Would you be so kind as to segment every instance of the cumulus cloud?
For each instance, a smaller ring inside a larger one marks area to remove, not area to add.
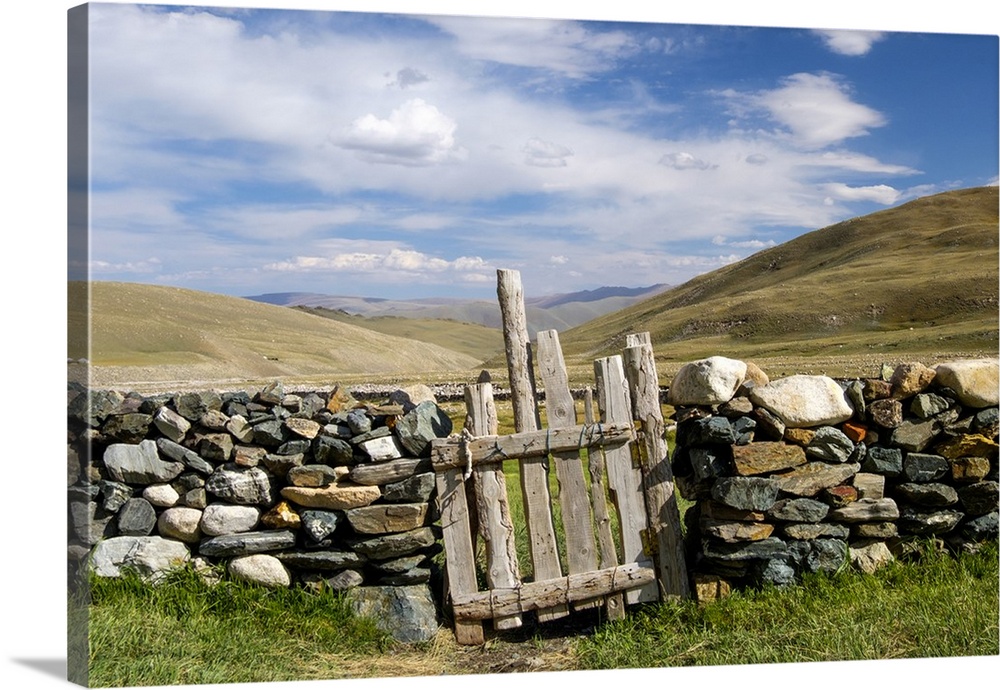
[[[885,125],[887,121],[884,115],[873,109],[852,100],[848,87],[831,74],[798,73],[784,78],[779,88],[748,95],[730,91],[724,93],[739,116],[745,114],[744,108],[762,109],[770,119],[782,127],[796,145],[806,149],[818,149],[842,142],[843,140],[868,134],[871,129]]]
[[[161,270],[161,262],[157,257],[152,257],[144,260],[116,263],[99,260],[94,260],[89,262],[89,268],[92,274],[112,274],[117,273],[140,274],[148,274],[155,273]]]
[[[573,151],[564,146],[537,138],[532,138],[527,141],[522,150],[525,154],[525,164],[537,167],[567,167],[567,158],[573,156]]]
[[[814,33],[821,37],[828,49],[838,54],[849,56],[859,56],[867,54],[875,43],[882,40],[886,37],[885,33],[876,31],[852,30],[815,30]]]
[[[659,164],[678,170],[687,170],[691,169],[706,170],[716,168],[717,166],[701,159],[688,152],[673,152],[663,155],[659,160]]]
[[[338,143],[343,148],[355,150],[361,157],[370,162],[417,166],[438,164],[465,158],[465,151],[455,141],[456,122],[422,99],[412,99],[404,103],[384,119],[370,113],[354,120]]]
[[[777,242],[773,239],[765,241],[755,239],[751,240],[733,241],[722,235],[717,235],[712,240],[713,245],[756,250],[777,246]]]
[[[822,190],[830,198],[843,201],[869,201],[887,205],[895,204],[901,198],[901,193],[889,185],[879,185],[859,187],[851,187],[842,183],[829,183],[822,185]]]
[[[394,247],[380,251],[334,253],[328,256],[297,256],[287,260],[264,265],[265,270],[287,273],[331,272],[364,273],[400,272],[410,274],[474,273],[488,270],[492,267],[486,261],[479,257],[462,256],[450,261],[408,248]]]

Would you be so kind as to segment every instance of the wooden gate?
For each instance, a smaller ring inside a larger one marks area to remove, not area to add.
[[[523,614],[533,610],[541,623],[568,615],[568,610],[603,606],[609,620],[622,617],[626,605],[672,597],[690,597],[676,501],[667,455],[655,368],[648,333],[629,336],[624,353],[594,361],[598,415],[594,414],[591,389],[586,391],[584,423],[579,423],[556,330],[537,335],[538,368],[545,392],[546,427],[541,425],[519,275],[516,271],[498,270],[498,296],[502,312],[515,430],[513,435],[499,436],[490,382],[466,386],[467,420],[461,436],[433,441],[432,449],[446,558],[447,592],[459,644],[483,644],[483,620],[491,619],[496,630],[520,627]],[[521,581],[514,532],[502,462],[517,460],[532,573],[531,581]],[[559,557],[549,486],[549,467],[555,470],[565,546],[565,568]],[[485,546],[485,590],[479,590],[474,547],[479,535]]]

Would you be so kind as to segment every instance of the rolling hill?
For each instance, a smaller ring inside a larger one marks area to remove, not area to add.
[[[580,361],[621,351],[626,333],[649,330],[658,360],[684,361],[717,354],[738,357],[768,357],[789,353],[810,356],[874,353],[891,357],[894,352],[960,352],[996,354],[998,342],[998,189],[994,186],[941,193],[814,231],[673,288],[620,311],[599,318],[560,334],[567,355]]]
[[[171,287],[127,283],[95,282],[91,284],[91,347],[88,354],[86,343],[85,283],[69,283],[69,358],[90,357],[94,385],[200,383],[278,379],[289,380],[320,377],[327,383],[362,373],[375,377],[421,376],[437,373],[458,374],[473,370],[479,363],[477,358],[435,345],[381,333],[294,310],[240,298]]]

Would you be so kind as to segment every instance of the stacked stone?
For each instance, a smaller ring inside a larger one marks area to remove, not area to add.
[[[155,581],[176,566],[189,562],[218,577],[223,567],[231,577],[275,587],[299,585],[315,589],[371,589],[375,597],[386,598],[379,588],[412,588],[433,618],[434,605],[429,586],[432,558],[439,550],[434,474],[430,464],[430,440],[451,434],[452,422],[425,387],[395,391],[382,405],[362,404],[340,388],[328,393],[288,393],[278,381],[253,394],[204,392],[149,396],[108,391],[70,390],[69,499],[70,563],[86,561],[98,576],[118,576],[126,566]]]
[[[667,393],[677,424],[676,446],[670,460],[681,496],[697,503],[686,513],[687,543],[696,586],[715,595],[734,585],[793,585],[805,573],[832,572],[850,564],[868,573],[899,555],[915,537],[939,537],[955,548],[971,549],[983,541],[997,538],[998,507],[998,361],[968,360],[927,367],[919,363],[905,363],[874,378],[838,381],[824,376],[792,376],[772,381],[756,365],[721,357],[714,357],[683,365]]]

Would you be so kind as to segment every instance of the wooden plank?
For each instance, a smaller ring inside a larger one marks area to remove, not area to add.
[[[451,469],[437,474],[436,479],[442,536],[446,555],[446,571],[448,583],[448,592],[452,600],[454,617],[454,602],[456,598],[478,591],[475,568],[475,563],[463,476],[461,470]],[[455,616],[454,625],[456,640],[461,645],[483,645],[485,640],[482,624],[477,621],[460,620]]]
[[[473,471],[479,531],[485,544],[486,566],[486,580],[490,589],[516,587],[520,582],[515,540],[515,529],[511,518],[505,479],[502,463],[490,463],[477,466]],[[495,435],[497,431],[497,417],[493,399],[492,384],[487,382],[465,387],[465,399],[467,410],[466,428],[471,434],[479,436]],[[522,626],[522,618],[518,615],[498,617],[492,622],[496,630],[508,630]]]
[[[650,536],[647,542],[655,546],[654,558],[661,596],[689,599],[691,594],[686,564],[677,498],[664,431],[665,427],[659,400],[659,387],[652,346],[648,343],[626,348],[624,352],[624,362],[634,416],[639,426],[637,445],[640,449],[640,467],[642,474]]]
[[[646,509],[644,503],[641,471],[632,464],[632,453],[628,447],[605,449],[606,468],[612,499],[618,511],[623,563],[637,563],[651,567],[653,562],[644,552],[642,534],[647,526]],[[594,365],[597,382],[597,397],[601,420],[608,423],[632,422],[632,415],[621,355],[596,360]],[[654,582],[640,589],[627,592],[625,596],[628,604],[659,600],[658,586]]]
[[[607,489],[605,481],[605,465],[603,448],[589,451],[588,464],[591,483],[591,494],[592,508],[597,532],[600,551],[599,567],[603,569],[615,566],[619,564],[612,532],[610,517],[607,506]],[[606,595],[605,609],[609,621],[624,618],[624,602],[622,593]]]
[[[508,460],[530,458],[544,458],[551,452],[577,451],[582,448],[595,448],[603,446],[622,446],[635,438],[633,424],[597,424],[579,425],[562,429],[551,429],[500,436],[486,436],[468,439],[453,437],[432,440],[433,453],[429,465],[437,471],[459,467],[465,468],[471,461],[472,467]]]
[[[505,615],[558,606],[621,591],[626,591],[656,583],[654,570],[636,563],[618,566],[547,580],[525,583],[518,588],[494,590],[458,596],[452,605],[457,620],[480,620],[500,615]]]
[[[552,451],[551,458],[559,484],[559,496],[562,520],[566,543],[567,567],[570,575],[597,569],[597,553],[589,500],[579,449],[571,451]],[[557,331],[550,330],[537,333],[538,359],[538,369],[545,392],[546,421],[549,429],[562,429],[576,427],[576,407],[569,386],[569,381]],[[602,601],[597,599],[578,604],[576,608],[588,608],[601,605]]]
[[[501,315],[515,427],[516,432],[535,431],[540,428],[537,406],[530,340],[528,334],[520,274],[517,270],[499,269],[497,292]],[[543,458],[520,459],[520,476],[534,580],[543,580],[560,577],[562,572],[559,560],[552,518],[548,485],[547,459]],[[543,622],[569,615],[567,606],[559,606],[552,609],[539,611],[538,619]]]

